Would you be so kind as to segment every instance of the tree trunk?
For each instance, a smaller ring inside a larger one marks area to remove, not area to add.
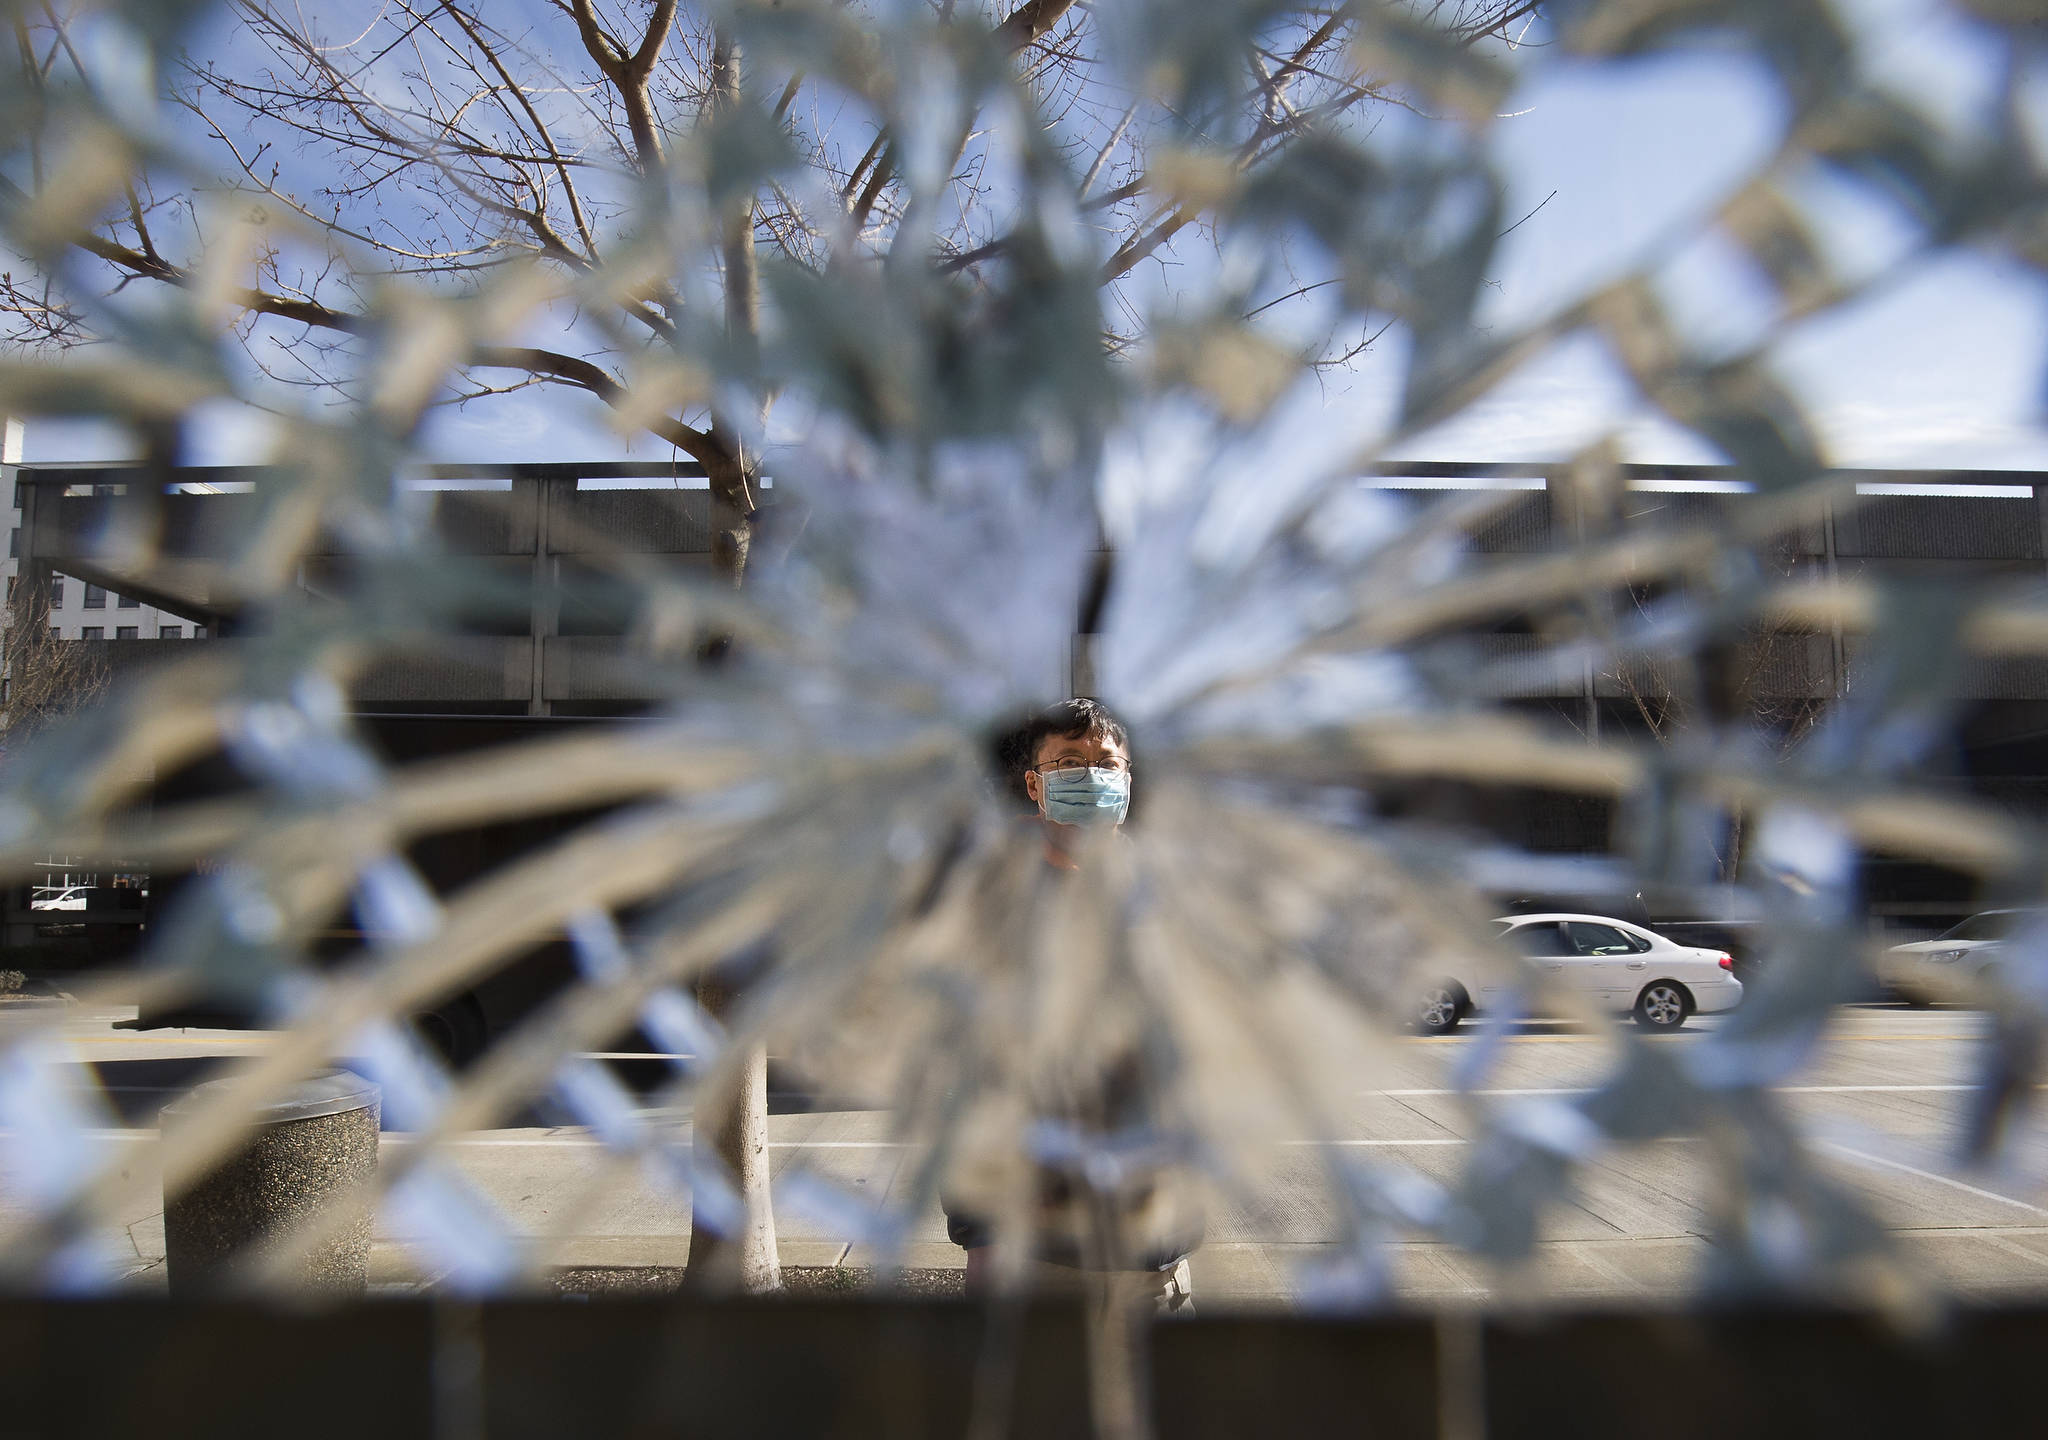
[[[759,457],[748,450],[731,425],[721,418],[715,418],[709,435],[716,452],[706,465],[710,502],[711,556],[714,569],[737,589],[743,582],[749,555],[759,477]]]
[[[701,1206],[693,1217],[684,1288],[696,1293],[766,1292],[780,1287],[779,1253],[770,1193],[770,1172],[766,1128],[766,1051],[757,1045],[750,1048],[723,1088],[697,1096],[695,1144],[708,1147],[724,1166],[742,1201],[742,1217],[736,1226],[721,1231],[705,1223]]]
[[[707,1147],[722,1163],[744,1206],[744,1218],[736,1228],[722,1231],[708,1223],[701,1207],[694,1212],[684,1287],[698,1293],[762,1292],[780,1288],[779,1256],[771,1196],[767,1132],[765,1048],[753,1046],[741,1060],[727,1085],[699,1093],[695,1105],[695,1144]],[[752,497],[758,477],[758,459],[749,464],[735,444],[720,460],[709,465],[713,565],[737,587],[743,581],[752,532]],[[699,986],[699,999],[711,1013],[725,1019],[733,1009],[731,993],[714,981]],[[731,644],[729,636],[711,636],[705,644],[705,664],[728,663]],[[714,438],[728,432],[723,424],[714,424]]]
[[[711,503],[712,555],[714,566],[737,587],[744,580],[754,515],[759,503],[760,457],[757,448],[766,417],[765,395],[754,398],[752,415],[734,416],[725,397],[714,404],[709,438],[713,454],[706,466]],[[760,280],[754,233],[754,205],[750,194],[732,199],[722,220],[721,248],[726,328],[737,355],[751,370],[759,337]],[[715,38],[708,103],[713,113],[739,105],[741,54],[737,43],[721,29]]]
[[[771,1198],[767,1127],[766,1050],[755,1045],[741,1059],[724,1087],[698,1095],[695,1111],[695,1144],[709,1146],[738,1190],[744,1217],[734,1229],[720,1230],[707,1223],[701,1206],[693,1216],[685,1286],[700,1293],[731,1291],[760,1292],[780,1288],[779,1254]],[[714,409],[711,431],[714,453],[707,465],[713,566],[737,588],[744,581],[759,493],[760,467],[757,438],[765,421],[765,403],[757,403],[756,411],[738,422],[722,407]],[[729,336],[743,348],[758,340],[759,277],[751,196],[736,199],[724,219],[723,248],[726,318]],[[715,36],[709,102],[714,111],[740,103],[740,52],[736,41],[722,30]],[[713,982],[699,990],[707,1009],[722,1017],[731,1010],[731,996]],[[731,647],[730,637],[714,636],[706,644],[706,663],[723,663]]]

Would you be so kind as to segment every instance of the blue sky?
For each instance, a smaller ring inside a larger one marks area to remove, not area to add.
[[[1548,58],[1512,98],[1491,140],[1510,186],[1509,217],[1529,216],[1503,241],[1479,320],[1504,331],[1539,318],[1700,228],[1699,222],[1776,146],[1785,119],[1767,76],[1737,55],[1704,52],[1595,66]],[[2048,427],[2042,423],[2043,362],[2048,353],[2048,288],[2033,271],[1990,257],[1963,253],[1921,267],[1882,294],[1794,327],[1773,345],[1772,365],[1803,401],[1835,463],[1875,466],[2048,469]],[[1712,450],[1645,407],[1598,340],[1582,336],[1563,341],[1454,421],[1401,447],[1405,456],[1479,460],[1552,459],[1616,431],[1631,459],[1711,462]],[[1980,123],[1998,55],[1968,23],[1934,0],[1839,0],[1864,37],[1865,67],[1958,138]],[[428,440],[439,457],[473,459],[669,458],[666,447],[619,437],[595,400],[537,390],[441,413]],[[1706,240],[1691,244],[1668,276],[1665,297],[1696,343],[1734,349],[1763,333],[1770,319],[1737,262]],[[1874,199],[1815,182],[1807,193],[1812,215],[1848,267],[1876,267],[1910,240],[1911,223]],[[1388,427],[1406,355],[1397,330],[1324,387],[1333,426],[1352,436]],[[225,462],[259,458],[264,427],[222,407],[196,428],[194,461]],[[29,460],[105,457],[110,441],[88,429],[37,422],[27,430]]]
[[[1509,327],[1568,303],[1643,258],[1666,236],[1698,233],[1699,223],[1776,144],[1785,120],[1762,70],[1737,57],[1704,52],[1599,68],[1550,63],[1510,103],[1493,142],[1512,188],[1511,217],[1544,207],[1505,240],[1484,319]],[[2048,430],[2042,423],[2043,360],[2048,354],[2048,288],[2034,271],[1987,255],[1955,254],[1917,269],[1886,292],[1796,325],[1772,347],[1773,368],[1801,399],[1835,463],[1872,466],[2048,468]],[[1665,461],[1716,460],[1711,448],[1653,414],[1597,339],[1571,339],[1405,453],[1464,459],[1548,459],[1618,429],[1630,458]],[[1918,0],[1874,0],[1841,7],[1856,21],[1868,70],[1956,136],[1981,120],[1998,53],[1947,7]],[[1665,295],[1697,338],[1711,343],[1718,327],[1732,345],[1755,336],[1755,298],[1710,245],[1698,245]],[[1818,219],[1850,268],[1873,268],[1910,240],[1910,223],[1874,197],[1834,191],[1813,196]],[[1401,357],[1385,353],[1365,360],[1350,393],[1365,397],[1386,388]]]

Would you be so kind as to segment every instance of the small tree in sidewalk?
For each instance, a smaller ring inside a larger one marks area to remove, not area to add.
[[[17,584],[5,607],[5,631],[0,633],[0,676],[5,678],[5,698],[0,703],[0,752],[17,745],[36,732],[64,719],[95,699],[108,685],[108,667],[94,647],[61,638],[52,622],[51,594],[45,587]]]

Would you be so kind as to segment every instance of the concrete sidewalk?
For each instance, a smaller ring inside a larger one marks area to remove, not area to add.
[[[1981,1016],[1854,1007],[1842,1013],[1828,1048],[1780,1097],[1818,1142],[1815,1156],[1864,1196],[1904,1255],[1957,1292],[1981,1297],[2048,1294],[2048,1194],[2022,1180],[1950,1175],[1940,1157],[1954,1136]],[[470,1134],[446,1152],[458,1173],[554,1266],[679,1268],[688,1256],[688,1203],[578,1130],[534,1126]],[[1705,1203],[1713,1182],[1698,1143],[1681,1140],[1607,1151],[1579,1171],[1574,1195],[1545,1214],[1528,1288],[1560,1300],[1675,1298],[1691,1290],[1707,1253]],[[1301,1274],[1329,1258],[1332,1223],[1321,1153],[1285,1145],[1256,1160],[1257,1192],[1246,1205],[1215,1203],[1194,1267],[1198,1296],[1211,1303],[1281,1303],[1293,1297]],[[1470,1036],[1401,1043],[1372,1089],[1359,1092],[1340,1145],[1443,1184],[1458,1180],[1474,1118],[1446,1079]],[[67,1028],[78,1052],[131,1084],[112,1098],[103,1143],[143,1197],[158,1194],[152,1107],[168,1096],[149,1087],[180,1065],[231,1065],[267,1043],[267,1036],[113,1033],[107,1016],[79,1016]],[[899,1198],[910,1153],[890,1141],[888,1115],[861,1109],[771,1114],[768,1127],[777,1182],[804,1167],[877,1204]],[[1488,1082],[1505,1100],[1553,1101],[1598,1081],[1610,1060],[1600,1035],[1535,1025],[1510,1036]],[[1495,1295],[1497,1277],[1471,1256],[1422,1238],[1388,1247],[1393,1282],[1400,1293],[1420,1301],[1474,1301]],[[102,1237],[131,1284],[161,1285],[164,1242],[160,1201],[142,1200]],[[785,1204],[777,1215],[782,1260],[792,1267],[863,1267],[873,1258]],[[381,1284],[430,1283],[439,1267],[386,1225],[377,1235],[372,1272]],[[920,1270],[962,1266],[936,1206],[927,1206],[913,1224],[903,1261]],[[2048,1128],[2035,1118],[2015,1148],[2023,1172],[2048,1176]],[[1697,1045],[1706,1025],[1653,1044]],[[386,1135],[386,1163],[409,1141]]]
[[[448,1151],[463,1176],[524,1234],[543,1244],[549,1264],[562,1267],[681,1268],[687,1260],[690,1218],[687,1205],[577,1131],[526,1129],[478,1133]],[[1708,1248],[1693,1203],[1665,1189],[1693,1168],[1668,1145],[1650,1153],[1622,1150],[1592,1169],[1578,1202],[1552,1210],[1524,1285],[1560,1302],[1680,1297],[1693,1289]],[[1281,1203],[1254,1217],[1226,1209],[1211,1217],[1210,1239],[1193,1259],[1198,1297],[1217,1304],[1284,1304],[1292,1300],[1304,1275],[1335,1256],[1314,1232],[1323,1210],[1306,1174],[1277,1174]],[[1926,1272],[1962,1294],[1981,1298],[2048,1293],[2048,1215],[2037,1224],[1926,1224],[1893,1229],[1893,1241]],[[903,1167],[905,1152],[878,1137],[886,1117],[870,1111],[771,1117],[770,1132],[778,1175],[801,1163],[856,1192],[886,1197]],[[1389,1246],[1390,1275],[1399,1294],[1423,1302],[1478,1302],[1496,1295],[1496,1277],[1481,1260],[1440,1242],[1418,1240]],[[777,1217],[781,1260],[794,1267],[867,1267],[875,1257],[787,1211]],[[132,1284],[161,1285],[164,1232],[160,1208],[124,1218],[122,1268]],[[429,1284],[440,1267],[387,1225],[380,1226],[372,1256],[373,1281],[387,1285]],[[965,1255],[945,1239],[943,1216],[934,1207],[919,1218],[901,1260],[917,1269],[958,1268]],[[153,1168],[155,1139],[132,1131],[121,1144],[126,1166]],[[1625,1194],[1647,1180],[1668,1203],[1640,1209]],[[406,1136],[386,1136],[386,1156],[407,1145]],[[1429,1147],[1428,1158],[1449,1165],[1441,1147]]]

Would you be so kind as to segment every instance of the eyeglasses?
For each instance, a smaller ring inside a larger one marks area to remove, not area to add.
[[[1118,757],[1109,757],[1095,761],[1080,757],[1069,756],[1057,758],[1045,764],[1035,767],[1040,774],[1076,772],[1090,768],[1106,769],[1115,773],[1128,774],[1132,768],[1128,760]]]

